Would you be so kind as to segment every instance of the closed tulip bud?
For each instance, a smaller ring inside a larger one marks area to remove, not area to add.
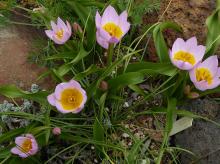
[[[81,27],[78,23],[74,22],[73,27],[74,32],[77,33],[77,32],[82,33],[83,31]]]
[[[55,127],[52,131],[54,135],[60,135],[61,133],[61,129],[59,127]]]
[[[184,89],[184,94],[188,95],[190,93],[190,89],[191,90],[189,85],[186,85]]]
[[[108,89],[108,83],[105,81],[101,81],[100,86],[99,84],[99,88],[103,91],[109,90]]]
[[[199,93],[195,92],[191,92],[188,94],[188,98],[192,99],[196,99],[197,98],[200,96]]]

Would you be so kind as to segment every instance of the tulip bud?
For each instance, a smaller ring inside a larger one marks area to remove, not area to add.
[[[200,96],[199,93],[195,92],[191,92],[188,94],[188,98],[192,99],[196,99],[197,98]]]
[[[108,83],[105,81],[101,81],[100,86],[99,84],[99,88],[103,91],[109,90],[108,89]]]
[[[73,26],[73,30],[75,33],[79,32],[80,33],[84,32],[83,31],[81,27],[78,23],[74,22]]]
[[[61,129],[59,127],[55,127],[54,129],[53,127],[52,133],[55,135],[60,135],[61,133]]]
[[[191,91],[190,85],[186,85],[184,89],[184,94],[188,95],[189,93],[190,95],[190,89]]]

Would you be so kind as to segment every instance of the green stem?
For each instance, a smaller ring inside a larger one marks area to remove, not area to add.
[[[111,65],[112,61],[113,54],[114,50],[113,52],[114,48],[114,44],[112,43],[110,44],[109,44],[107,56],[107,64],[108,66]]]
[[[217,0],[216,4],[217,2],[217,8],[219,8],[220,6],[220,0]]]

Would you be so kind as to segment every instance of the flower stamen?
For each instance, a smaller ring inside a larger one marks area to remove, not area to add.
[[[109,33],[109,35],[118,39],[120,39],[123,34],[123,33],[120,27],[113,23],[106,23],[103,27],[104,30]]]
[[[56,35],[58,39],[62,39],[63,37],[64,32],[62,28],[60,31],[59,29],[56,33]]]
[[[29,152],[32,148],[32,143],[31,139],[25,139],[21,146],[21,151],[23,151],[25,153]]]
[[[79,108],[83,100],[83,96],[81,92],[78,89],[74,88],[71,88],[63,90],[63,92],[61,94],[61,100],[60,100],[62,107],[66,110],[70,110]]]
[[[194,56],[190,53],[183,51],[179,51],[175,53],[174,56],[174,60],[181,60],[181,61],[190,63],[191,65],[195,65],[196,61]]]
[[[212,84],[212,80],[213,78],[211,72],[210,73],[209,69],[205,68],[197,68],[195,72],[196,74],[196,80],[198,81],[202,81],[205,80],[210,86]]]

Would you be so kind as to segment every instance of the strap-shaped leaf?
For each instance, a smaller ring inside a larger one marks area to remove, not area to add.
[[[168,62],[170,61],[168,52],[168,48],[164,39],[163,34],[163,30],[170,28],[175,30],[181,32],[181,27],[175,23],[169,22],[163,22],[159,24],[154,28],[153,33],[153,37],[157,53],[158,56],[160,60],[160,62]]]

